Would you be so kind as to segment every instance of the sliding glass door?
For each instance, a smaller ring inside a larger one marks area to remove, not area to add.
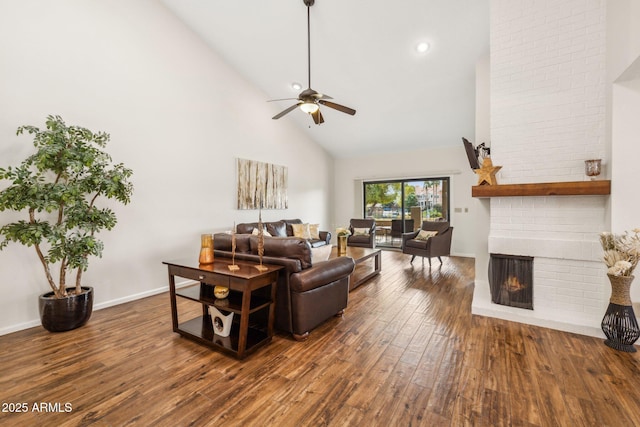
[[[364,217],[376,219],[376,235],[377,245],[392,247],[401,247],[401,233],[414,231],[419,229],[423,220],[438,221],[449,221],[449,177],[441,178],[425,178],[363,182],[364,206]]]

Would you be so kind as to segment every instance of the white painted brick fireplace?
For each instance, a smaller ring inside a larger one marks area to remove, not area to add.
[[[494,165],[502,165],[497,182],[505,184],[585,180],[584,159],[603,158],[603,179],[607,178],[609,149],[606,135],[606,9],[604,0],[565,0],[561,1],[493,0],[491,4],[490,103],[491,152]],[[488,251],[494,253],[534,256],[534,311],[491,304],[484,290],[478,289],[474,295],[473,312],[513,320],[598,336],[602,334],[599,325],[607,306],[610,290],[602,264],[598,233],[609,228],[609,196],[553,196],[549,197],[495,197],[490,199]],[[486,286],[487,271],[477,271],[476,287]]]

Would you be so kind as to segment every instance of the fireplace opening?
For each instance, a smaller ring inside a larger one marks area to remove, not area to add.
[[[489,279],[492,302],[503,305],[533,310],[533,257],[498,254],[490,254],[489,271]]]

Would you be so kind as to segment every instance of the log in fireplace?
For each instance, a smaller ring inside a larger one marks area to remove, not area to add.
[[[490,254],[489,273],[489,281],[490,285],[492,302],[503,305],[533,310],[533,257],[499,254]]]

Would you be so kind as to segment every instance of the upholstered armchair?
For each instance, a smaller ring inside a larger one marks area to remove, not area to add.
[[[358,247],[375,248],[375,233],[376,223],[374,219],[367,218],[367,219],[350,219],[349,231],[352,233],[347,239],[347,246]]]
[[[423,221],[422,225],[420,230],[402,235],[402,253],[413,255],[410,262],[412,263],[416,256],[425,257],[429,259],[429,266],[431,266],[431,257],[437,257],[442,265],[441,256],[449,256],[450,252],[453,227],[450,227],[449,222],[439,221]],[[422,235],[431,234],[427,232],[436,232],[438,233],[425,239],[419,235],[421,231],[426,231]]]

